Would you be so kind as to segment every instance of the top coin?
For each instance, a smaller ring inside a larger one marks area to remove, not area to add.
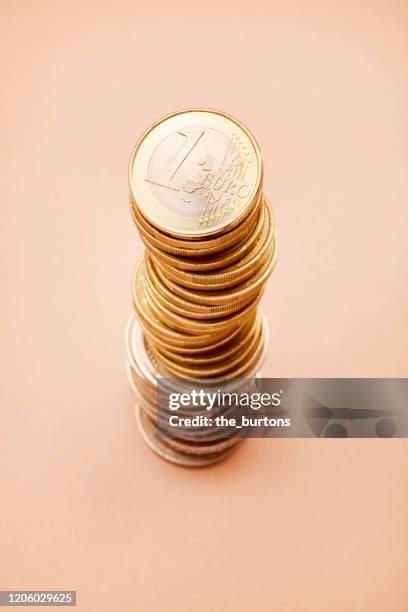
[[[167,234],[191,239],[219,234],[233,228],[248,214],[256,202],[262,186],[262,161],[258,145],[252,135],[240,122],[221,112],[197,109],[181,111],[163,118],[146,131],[135,146],[129,165],[129,185],[134,202],[142,215],[154,226]]]

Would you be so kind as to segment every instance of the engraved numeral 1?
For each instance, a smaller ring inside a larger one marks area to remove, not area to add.
[[[182,137],[182,142],[174,155],[159,175],[153,178],[149,178],[145,180],[160,186],[179,191],[180,189],[172,183],[176,174],[192,151],[204,134],[205,130],[199,131],[195,129],[187,129],[183,131],[178,131],[177,134]]]

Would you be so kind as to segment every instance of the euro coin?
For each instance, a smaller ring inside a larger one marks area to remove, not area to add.
[[[129,166],[129,185],[132,198],[140,214],[153,226],[170,236],[194,239],[224,233],[238,224],[250,213],[261,191],[263,173],[261,155],[256,141],[247,129],[237,120],[226,114],[216,111],[197,109],[177,112],[158,121],[142,135],[132,154]]]

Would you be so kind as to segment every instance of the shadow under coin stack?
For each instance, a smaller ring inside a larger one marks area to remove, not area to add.
[[[133,151],[129,167],[130,207],[133,219],[146,248],[144,255],[134,271],[132,287],[134,310],[126,330],[127,368],[130,384],[136,396],[136,415],[139,428],[146,443],[163,458],[180,465],[201,466],[218,461],[235,450],[241,440],[232,435],[194,438],[191,431],[181,429],[169,438],[159,434],[157,407],[157,378],[196,379],[203,382],[220,379],[253,378],[259,373],[268,346],[266,322],[258,306],[267,280],[273,269],[278,251],[272,209],[262,190],[263,169],[259,148],[249,131],[232,117],[216,111],[192,110],[176,113],[160,120],[144,133]]]

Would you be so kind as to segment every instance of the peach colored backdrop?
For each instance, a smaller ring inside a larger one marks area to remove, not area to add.
[[[332,1],[179,2],[3,0],[0,7],[1,235],[2,266],[1,311],[2,334],[0,456],[0,589],[77,589],[79,609],[89,611],[155,611],[401,612],[408,610],[407,563],[407,448],[405,440],[250,440],[234,458],[212,469],[194,472],[164,464],[145,447],[137,434],[124,369],[123,331],[130,308],[130,272],[142,250],[127,209],[127,162],[140,131],[161,115],[190,106],[215,107],[236,115],[256,134],[265,160],[265,188],[275,207],[280,243],[280,258],[263,304],[270,324],[271,343],[266,376],[408,376],[408,258],[407,103],[408,3],[394,0]]]

